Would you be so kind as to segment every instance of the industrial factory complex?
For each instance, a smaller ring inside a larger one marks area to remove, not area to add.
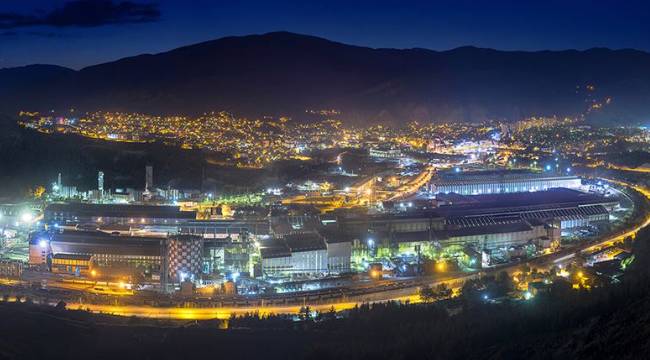
[[[535,173],[485,171],[465,174],[453,173],[434,177],[426,188],[429,195],[426,206],[413,206],[403,211],[382,211],[371,213],[340,211],[299,216],[286,213],[213,219],[197,219],[197,211],[179,206],[81,203],[52,203],[45,209],[42,221],[44,229],[32,235],[29,246],[29,265],[49,271],[82,277],[108,277],[118,274],[169,291],[185,282],[210,283],[243,277],[251,279],[276,280],[316,279],[364,271],[373,263],[396,271],[428,259],[445,259],[470,268],[488,267],[519,257],[530,256],[557,246],[564,233],[586,228],[602,228],[608,225],[611,211],[619,205],[616,198],[585,191],[578,176],[545,176]]]

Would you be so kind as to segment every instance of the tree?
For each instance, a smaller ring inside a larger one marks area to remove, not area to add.
[[[452,295],[452,291],[448,286],[446,283],[441,283],[436,286],[435,293],[435,297],[438,299],[444,299],[449,297]]]
[[[59,301],[55,307],[55,309],[60,310],[65,310],[67,305],[63,300]]]
[[[425,285],[419,288],[419,296],[421,300],[425,302],[429,302],[435,299],[435,294],[431,287],[427,285]]]
[[[514,289],[514,285],[512,277],[505,271],[501,271],[498,275],[497,278],[497,282],[499,286],[505,293],[512,291]]]
[[[311,308],[308,306],[304,306],[300,308],[299,313],[299,318],[302,320],[311,320],[312,317],[311,312]]]
[[[560,299],[566,299],[574,294],[572,287],[572,284],[568,281],[562,278],[556,278],[550,286],[550,292],[555,298]]]
[[[333,306],[331,306],[327,313],[323,314],[324,317],[322,318],[325,320],[335,320],[336,318],[336,312]]]
[[[466,280],[461,289],[461,299],[465,307],[469,307],[474,306],[483,302],[482,294],[479,288],[483,288],[481,281],[477,280]]]

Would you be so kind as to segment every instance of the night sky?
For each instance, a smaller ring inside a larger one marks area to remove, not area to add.
[[[498,1],[466,0],[432,1],[336,0],[332,1],[213,0],[159,1],[136,0],[130,1],[0,0],[0,68],[37,63],[57,64],[77,68],[142,53],[155,53],[194,43],[230,35],[242,35],[283,30],[319,36],[333,40],[362,46],[405,48],[418,47],[442,50],[468,45],[508,50],[583,49],[594,47],[633,48],[650,51],[650,3],[638,0],[601,1],[595,0]]]

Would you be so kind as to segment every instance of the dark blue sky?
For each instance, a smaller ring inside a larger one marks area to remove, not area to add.
[[[77,68],[142,53],[156,53],[180,46],[230,35],[241,35],[282,30],[319,36],[356,45],[403,48],[419,47],[442,50],[468,45],[509,50],[528,50],[602,47],[650,50],[650,4],[640,0],[599,1],[595,0],[498,1],[466,0],[423,1],[347,0],[322,1],[310,0],[295,1],[197,0],[176,1],[120,0],[81,1],[59,0],[0,0],[0,68],[36,63],[56,64]]]

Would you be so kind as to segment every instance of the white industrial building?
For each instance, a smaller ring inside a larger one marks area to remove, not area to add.
[[[351,242],[348,241],[332,242],[327,241],[327,264],[328,272],[337,274],[349,272],[351,271],[351,259],[352,247]]]
[[[350,269],[351,243],[346,241],[338,241],[327,242],[318,233],[310,233],[291,234],[271,241],[262,245],[260,251],[262,259],[262,271],[265,276],[282,275],[305,275],[309,276],[348,272]]]
[[[509,173],[496,171],[479,171],[474,172],[455,174],[447,174],[439,176],[433,179],[430,184],[430,191],[434,194],[442,194],[455,193],[463,195],[497,194],[502,193],[516,193],[520,192],[543,191],[553,188],[560,188],[579,189],[581,186],[581,181],[579,177],[575,176],[564,176],[545,174],[522,172]]]

